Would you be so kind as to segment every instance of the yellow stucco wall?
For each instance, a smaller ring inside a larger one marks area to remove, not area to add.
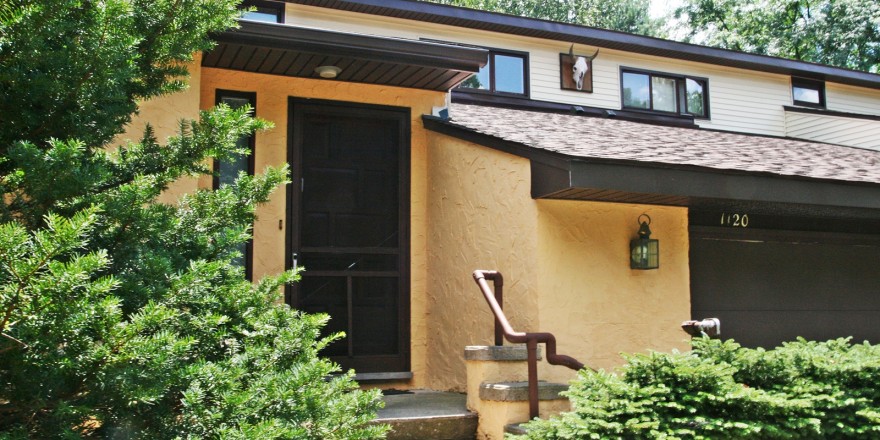
[[[610,368],[623,363],[617,353],[686,348],[686,336],[678,324],[689,317],[689,295],[687,209],[677,208],[578,201],[535,200],[531,199],[529,160],[434,133],[429,142],[428,274],[429,342],[433,353],[426,362],[433,387],[460,390],[465,380],[463,346],[492,343],[494,321],[470,274],[474,269],[496,269],[505,276],[504,308],[514,328],[520,331],[548,331],[556,334],[560,353],[571,355],[593,368]],[[650,271],[629,270],[628,245],[638,229],[636,218],[646,212],[653,218],[652,229],[661,244],[661,269]],[[575,373],[568,369],[542,363],[540,379],[567,382]]]
[[[432,107],[445,105],[445,93],[323,80],[284,77],[210,68],[203,68],[201,74],[201,108],[209,108],[214,105],[215,91],[219,89],[256,92],[256,115],[275,124],[274,129],[256,134],[255,169],[258,174],[268,166],[279,166],[287,161],[288,97],[308,98],[407,107],[411,109],[411,278],[411,352],[413,380],[405,384],[393,384],[398,387],[424,388],[429,386],[426,371],[426,359],[428,351],[426,321],[421,318],[428,314],[426,298],[426,176],[427,165],[426,148],[428,135],[421,122],[421,115],[431,113]],[[283,188],[274,193],[269,203],[257,210],[257,220],[254,226],[254,279],[283,271],[285,262],[286,214],[285,192]]]
[[[573,356],[590,367],[609,369],[621,365],[620,352],[668,351],[674,348],[686,350],[688,337],[680,328],[680,323],[690,317],[687,209],[683,208],[580,201],[540,200],[538,204],[538,262],[540,299],[538,313],[541,330],[553,333],[557,339],[559,352]],[[629,269],[629,241],[636,237],[638,228],[637,217],[646,212],[651,218],[652,237],[660,240],[660,267],[655,270],[640,271]],[[541,379],[564,382],[574,377],[573,372],[564,367],[553,366],[543,369]]]
[[[537,262],[537,205],[530,195],[529,160],[432,132],[428,154],[430,166],[428,171],[429,193],[428,222],[428,326],[431,330],[428,341],[433,351],[427,362],[432,386],[438,389],[452,389],[463,391],[466,379],[463,353],[465,345],[490,345],[494,339],[493,318],[471,275],[476,269],[499,270],[505,276],[504,305],[512,325],[520,331],[538,330],[537,308],[539,296]]]
[[[179,120],[194,120],[198,119],[200,101],[201,55],[196,53],[195,60],[188,66],[189,74],[187,80],[188,88],[184,91],[151,99],[140,104],[138,114],[134,115],[131,122],[126,126],[126,132],[118,136],[110,145],[123,145],[128,142],[137,142],[142,138],[144,129],[147,123],[151,125],[160,144],[164,144],[167,138],[179,134]],[[173,183],[160,197],[159,201],[165,203],[175,203],[182,194],[193,192],[199,186],[196,178],[185,178]]]

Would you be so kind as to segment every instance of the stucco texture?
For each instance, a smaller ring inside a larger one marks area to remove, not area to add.
[[[200,67],[201,54],[196,54],[193,61],[188,67],[189,75],[186,79],[188,86],[185,90],[177,93],[161,96],[140,103],[138,107],[138,113],[133,116],[129,124],[125,127],[126,131],[118,136],[110,145],[117,146],[124,145],[129,142],[137,142],[141,140],[146,125],[150,124],[158,141],[163,145],[168,138],[179,134],[179,124],[181,120],[196,120],[199,116],[201,65]],[[176,203],[181,195],[195,191],[198,187],[198,180],[194,178],[183,178],[173,183],[159,197],[159,202],[172,204]]]
[[[427,328],[424,316],[428,315],[426,296],[426,213],[427,133],[421,122],[421,114],[431,114],[433,106],[445,106],[445,93],[316,79],[294,78],[209,68],[203,68],[201,76],[201,109],[213,107],[217,89],[256,92],[256,116],[274,122],[275,128],[255,135],[255,169],[258,174],[268,166],[280,166],[287,161],[288,97],[317,99],[404,107],[411,108],[411,326],[411,369],[414,378],[409,383],[394,383],[395,387],[429,388],[425,365],[428,354]],[[273,194],[269,203],[258,208],[254,232],[254,251],[253,272],[255,280],[267,275],[276,274],[284,270],[287,227],[285,190],[281,188]]]
[[[462,390],[465,383],[464,346],[469,345],[490,345],[493,340],[493,317],[471,276],[475,269],[498,270],[505,274],[504,305],[512,325],[519,330],[537,330],[538,283],[537,268],[537,205],[529,195],[529,162],[525,159],[434,133],[430,138],[428,179],[429,183],[428,290],[428,325],[431,330],[428,341],[434,354],[428,358],[428,369],[434,388]]]
[[[533,200],[530,195],[529,160],[439,134],[432,134],[429,142],[428,273],[428,323],[431,354],[426,362],[433,387],[460,390],[465,381],[463,346],[493,343],[493,317],[470,275],[474,269],[500,270],[505,278],[504,308],[514,328],[519,331],[550,331],[557,336],[559,352],[573,356],[593,368],[612,368],[623,363],[618,353],[686,348],[686,335],[679,328],[680,322],[689,318],[687,209],[580,201]],[[636,236],[638,215],[646,212],[653,218],[652,229],[661,244],[661,268],[653,271],[631,271],[628,261],[629,241]],[[575,375],[570,369],[541,362],[539,379],[565,382]]]
[[[559,352],[573,356],[589,367],[611,369],[623,363],[618,353],[625,352],[668,351],[673,348],[686,349],[688,337],[680,328],[680,323],[690,317],[687,211],[683,208],[578,201],[540,200],[538,204],[539,306],[538,313],[541,330],[553,333],[557,338]],[[632,270],[629,266],[629,241],[637,236],[637,217],[646,212],[651,218],[652,237],[660,241],[660,267],[655,270]],[[542,379],[563,382],[573,377],[573,372],[563,367],[547,366],[542,373]]]

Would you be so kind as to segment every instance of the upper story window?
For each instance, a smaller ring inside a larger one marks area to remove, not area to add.
[[[272,1],[252,0],[246,0],[241,3],[240,7],[250,9],[250,11],[244,13],[241,19],[273,23],[284,23],[284,4]]]
[[[793,103],[796,105],[820,108],[826,108],[825,95],[825,89],[823,81],[812,80],[800,78],[792,78],[792,91]]]
[[[461,84],[459,88],[477,90],[481,90],[492,93],[528,96],[529,92],[528,81],[528,53],[494,50],[490,50],[488,63],[477,73]]]
[[[623,109],[634,109],[692,115],[696,118],[709,118],[708,91],[708,80],[704,78],[627,69],[621,72],[622,104]]]

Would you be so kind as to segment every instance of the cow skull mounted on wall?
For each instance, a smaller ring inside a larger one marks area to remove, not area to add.
[[[591,56],[575,56],[573,50],[573,44],[572,44],[569,51],[569,57],[572,63],[572,80],[573,78],[577,90],[583,90],[584,78],[590,67],[590,62],[598,55],[599,49]]]

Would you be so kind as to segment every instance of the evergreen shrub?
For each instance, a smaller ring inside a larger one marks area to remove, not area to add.
[[[725,438],[744,439],[880,438],[880,345],[851,344],[849,338],[818,342],[799,339],[771,350],[745,348],[734,342],[698,338],[693,340],[691,352],[656,353],[626,356],[627,362],[618,375],[602,371],[581,370],[567,392],[573,410],[547,420],[535,420],[526,424],[527,434],[520,439],[604,439],[608,438],[711,439]]]
[[[292,270],[251,283],[236,261],[256,219],[255,206],[268,201],[272,191],[288,182],[288,166],[269,167],[250,177],[242,172],[234,183],[212,190],[199,190],[169,204],[159,197],[176,181],[209,177],[213,160],[229,161],[250,153],[237,144],[240,138],[271,127],[271,123],[254,117],[251,107],[232,109],[224,105],[201,112],[196,120],[181,120],[176,135],[160,140],[149,126],[129,126],[140,103],[185,89],[188,69],[197,53],[213,48],[210,36],[237,25],[239,0],[0,0],[0,439],[355,439],[383,437],[387,427],[370,423],[381,404],[378,391],[360,391],[352,376],[320,355],[321,349],[342,335],[323,332],[328,315],[300,313],[279,301],[284,285],[299,278]],[[142,131],[144,135],[135,142],[120,142],[117,135]]]

